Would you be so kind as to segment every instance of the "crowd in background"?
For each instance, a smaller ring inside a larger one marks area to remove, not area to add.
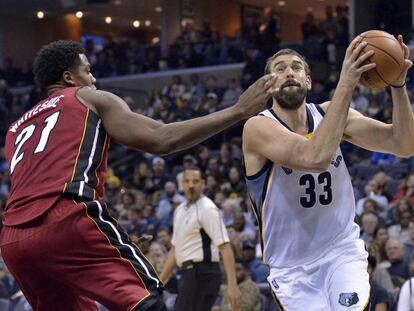
[[[135,241],[145,235],[152,235],[153,241],[139,245],[157,271],[161,272],[171,245],[172,218],[175,208],[184,200],[182,184],[183,168],[197,166],[205,173],[206,188],[204,192],[220,209],[237,262],[236,268],[241,271],[239,282],[245,290],[244,296],[255,302],[247,310],[274,310],[266,283],[268,268],[261,263],[260,237],[244,180],[241,139],[242,123],[189,150],[163,158],[131,150],[113,143],[109,155],[110,168],[106,183],[106,198],[111,213]],[[117,43],[108,39],[103,51],[95,51],[91,40],[86,46],[93,73],[98,77],[177,68],[183,68],[242,61],[247,62],[242,76],[228,80],[226,85],[218,85],[215,73],[202,80],[194,73],[187,82],[178,75],[172,77],[171,82],[160,89],[154,89],[146,101],[137,105],[132,97],[123,96],[124,100],[139,113],[166,123],[202,116],[227,107],[235,103],[243,90],[262,74],[266,58],[275,52],[272,47],[284,46],[279,39],[277,20],[265,10],[262,23],[247,18],[240,32],[231,39],[212,31],[207,22],[199,32],[189,24],[166,55],[160,55],[156,47],[144,47],[132,42]],[[411,276],[410,267],[414,262],[414,163],[413,159],[401,159],[385,154],[368,152],[344,142],[341,147],[353,181],[356,200],[356,221],[361,225],[361,238],[365,241],[369,251],[372,282],[377,301],[386,301],[390,308],[395,305],[402,285]],[[346,11],[338,6],[335,15],[331,7],[326,9],[326,18],[317,26],[309,12],[302,26],[304,42],[298,49],[307,51],[312,70],[319,71],[318,67],[312,68],[313,52],[307,48],[313,46],[320,48],[328,71],[314,81],[312,90],[308,95],[308,102],[319,104],[330,99],[335,89],[339,74],[338,61],[342,59],[348,40],[346,35],[348,25]],[[31,93],[15,99],[8,86],[19,85],[21,81],[31,81],[25,75],[9,73],[13,65],[9,62],[0,72],[0,110],[1,138],[5,137],[5,125],[45,96],[43,91],[34,86]],[[354,91],[351,106],[366,116],[388,123],[392,121],[392,105],[389,91],[374,92],[358,87]],[[0,268],[0,297],[17,303],[22,296],[3,264]],[[4,157],[4,149],[0,148],[0,207],[4,208],[10,185],[10,177]],[[180,270],[167,284],[165,299],[168,307],[172,310],[180,274]],[[214,310],[227,310],[224,282]],[[407,80],[410,99],[413,103],[414,80],[411,73]],[[265,43],[272,39],[272,46]]]

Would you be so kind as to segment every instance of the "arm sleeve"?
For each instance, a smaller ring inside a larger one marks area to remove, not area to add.
[[[218,246],[223,244],[230,241],[224,223],[217,207],[213,205],[206,205],[208,206],[203,206],[200,215],[200,222],[202,227],[208,235],[214,244]]]

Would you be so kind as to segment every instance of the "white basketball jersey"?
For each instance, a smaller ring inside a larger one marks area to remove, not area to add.
[[[318,259],[336,246],[359,237],[359,227],[353,222],[355,213],[355,206],[353,190],[350,177],[343,158],[340,148],[338,148],[327,171],[316,173],[295,170],[275,164],[269,161],[257,174],[245,177],[261,232],[264,261],[272,268],[279,268],[292,267]],[[313,104],[306,104],[309,133],[308,138],[322,121],[324,113],[320,107]],[[271,118],[286,130],[290,131],[289,127],[278,117],[272,109],[264,110],[260,115]]]

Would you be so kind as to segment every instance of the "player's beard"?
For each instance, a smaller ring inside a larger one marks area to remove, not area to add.
[[[282,108],[290,110],[295,110],[299,108],[303,104],[307,94],[307,87],[296,82],[292,81],[287,81],[281,85],[280,89],[276,92],[273,93],[273,97]]]

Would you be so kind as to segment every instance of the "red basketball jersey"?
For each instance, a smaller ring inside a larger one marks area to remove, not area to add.
[[[78,200],[88,201],[102,198],[107,167],[107,152],[109,141],[100,117],[82,104],[76,97],[78,87],[67,88],[40,102],[9,127],[6,138],[5,153],[10,170],[11,178],[11,191],[7,202],[4,221],[4,225],[15,225],[27,222],[42,214],[53,205],[64,194],[75,196]]]

